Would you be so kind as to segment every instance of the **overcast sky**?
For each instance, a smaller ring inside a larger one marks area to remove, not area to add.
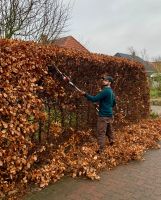
[[[144,49],[146,49],[149,59],[159,56],[161,56],[161,0],[71,0],[74,4],[72,9],[71,18],[69,22],[69,32],[65,35],[72,35],[91,52],[101,53],[109,55],[113,55],[118,52],[126,53],[128,52],[128,48],[132,46],[139,54]],[[69,0],[64,0],[65,2],[69,2]]]

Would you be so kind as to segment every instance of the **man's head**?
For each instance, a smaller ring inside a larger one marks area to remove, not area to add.
[[[110,86],[111,84],[112,82],[113,84],[113,78],[111,76],[107,76],[105,75],[101,77],[102,83],[104,86]]]

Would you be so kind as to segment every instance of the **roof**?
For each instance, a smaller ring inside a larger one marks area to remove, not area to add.
[[[79,43],[81,42],[78,42],[75,38],[71,36],[66,36],[68,37],[64,37],[54,40],[56,41],[53,41],[54,44],[61,47],[73,49],[80,51],[86,52],[89,53],[89,52],[84,46]]]
[[[150,62],[146,61],[139,57],[135,55],[131,55],[122,53],[117,53],[113,56],[119,57],[128,58],[126,59],[137,61],[143,64],[147,73],[155,73],[156,71],[156,70]]]

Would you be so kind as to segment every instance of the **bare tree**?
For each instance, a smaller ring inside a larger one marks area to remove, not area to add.
[[[157,62],[161,62],[161,56],[158,56],[154,58],[152,59]]]
[[[139,52],[135,50],[133,46],[129,46],[131,47],[127,47],[129,48],[127,49],[131,56],[133,57],[137,56],[141,58],[146,62],[147,61],[148,62],[149,61],[149,57],[146,49],[145,48],[143,49]]]
[[[146,48],[142,49],[140,53],[140,57],[145,61],[149,61],[149,57],[146,49],[144,49]]]
[[[0,37],[5,38],[13,38],[30,39],[38,41],[42,40],[42,38],[46,38],[47,41],[56,39],[60,34],[66,31],[67,23],[70,17],[70,3],[66,5],[63,2],[63,0],[0,0]]]
[[[129,46],[131,47],[127,47],[129,48],[127,49],[131,56],[133,57],[137,56],[137,51],[132,47],[134,46]]]

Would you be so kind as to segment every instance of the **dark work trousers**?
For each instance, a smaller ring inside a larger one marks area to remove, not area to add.
[[[98,117],[97,124],[97,137],[99,148],[99,149],[103,150],[101,149],[104,149],[105,145],[105,141],[106,137],[107,136],[109,140],[109,142],[113,142],[114,140],[113,130],[112,125],[113,121],[113,117]]]

